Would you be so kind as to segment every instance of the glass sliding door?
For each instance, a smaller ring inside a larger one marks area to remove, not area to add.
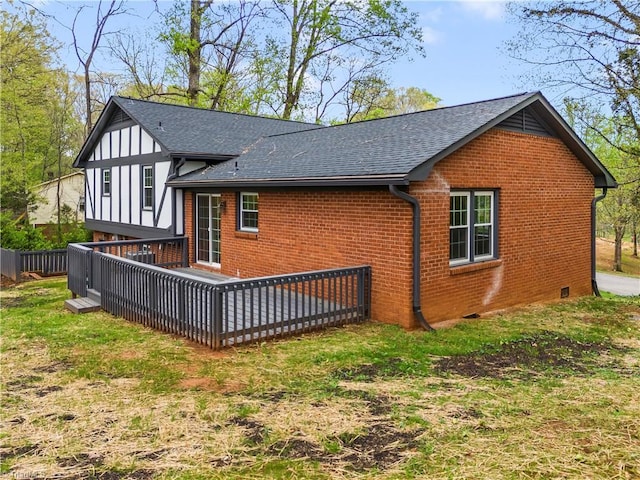
[[[197,224],[196,228],[197,236],[197,262],[220,266],[221,245],[220,226],[220,195],[198,194],[196,203],[197,215]]]

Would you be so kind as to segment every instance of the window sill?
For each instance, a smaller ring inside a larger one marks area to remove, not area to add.
[[[258,232],[237,231],[235,231],[235,237],[237,238],[241,238],[253,240],[258,240]]]
[[[457,275],[464,274],[481,270],[489,269],[499,267],[503,263],[501,259],[492,259],[476,263],[466,264],[455,266],[450,266],[450,275]]]

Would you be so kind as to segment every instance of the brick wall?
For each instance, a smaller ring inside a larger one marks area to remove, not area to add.
[[[493,129],[437,164],[427,181],[411,185],[410,193],[419,198],[423,206],[422,259],[422,302],[424,315],[432,322],[465,316],[520,304],[559,299],[561,288],[568,287],[571,297],[591,294],[590,250],[591,246],[590,207],[594,192],[593,177],[560,140]],[[490,189],[499,188],[499,260],[479,264],[455,267],[449,267],[449,188],[474,189],[485,188]]]
[[[292,189],[259,192],[259,233],[236,232],[236,193],[222,193],[222,200],[226,202],[226,210],[222,217],[221,273],[244,278],[368,264],[372,266],[372,317],[380,321],[402,324],[406,327],[412,327],[411,211],[404,202],[391,195],[386,187],[372,190],[354,189],[340,191],[319,189],[309,190]],[[185,201],[186,232],[193,232],[193,194],[187,193]],[[191,246],[191,263],[193,264],[195,248]]]
[[[590,294],[590,204],[594,190],[592,176],[559,140],[498,130],[491,130],[436,165],[428,180],[411,184],[410,193],[420,199],[422,207],[422,305],[427,321],[434,322],[526,303],[559,299],[561,287],[569,287],[571,296]],[[378,189],[296,189],[259,191],[259,234],[236,232],[236,193],[221,193],[227,209],[222,217],[222,273],[243,278],[366,264],[372,265],[372,319],[411,328],[417,326],[412,313],[412,267],[411,256],[412,212],[409,204],[391,195],[385,186]],[[499,260],[453,268],[449,267],[449,188],[499,188]],[[185,194],[185,230],[190,237],[191,263],[195,262],[193,193]]]

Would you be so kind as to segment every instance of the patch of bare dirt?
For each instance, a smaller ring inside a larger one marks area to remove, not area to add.
[[[258,445],[263,443],[267,435],[267,431],[265,425],[257,421],[242,417],[234,417],[228,420],[227,424],[239,426],[243,428],[245,432],[245,437],[252,445]]]
[[[595,366],[598,355],[607,353],[620,348],[604,342],[581,342],[556,332],[544,331],[537,334],[502,344],[496,347],[489,347],[485,351],[468,354],[442,358],[435,362],[434,367],[435,371],[442,374],[455,374],[470,377],[509,378],[520,378],[525,379],[534,377],[542,371],[553,369],[558,375],[564,372],[575,374],[586,373]]]
[[[406,459],[407,452],[416,448],[417,444],[417,437],[422,434],[422,430],[403,431],[396,429],[391,423],[376,423],[369,425],[363,432],[345,433],[326,439],[328,443],[334,444],[337,451],[328,451],[320,445],[305,439],[297,438],[291,438],[277,442],[269,446],[267,453],[280,458],[297,459],[306,458],[323,464],[338,465],[349,470],[361,472],[375,468],[382,471],[391,467]]]
[[[390,412],[392,408],[391,398],[385,395],[377,394],[365,390],[349,389],[342,389],[338,395],[342,397],[347,398],[359,399],[363,401],[371,414],[371,415],[378,416],[384,415]]]
[[[86,453],[82,453],[68,457],[57,458],[57,464],[61,467],[69,468],[70,467],[79,467],[81,468],[90,466],[93,467],[98,467],[104,464],[104,457],[98,455],[94,455]]]
[[[380,363],[366,364],[347,368],[339,369],[333,372],[333,375],[340,380],[369,382],[373,382],[379,378],[398,377],[407,375],[407,369],[410,367],[404,359],[395,357],[386,359]]]
[[[96,472],[89,470],[80,474],[75,474],[67,476],[59,476],[51,477],[57,480],[149,480],[155,478],[158,474],[158,472],[153,470],[147,470],[143,469],[141,470],[137,470],[130,472],[109,471],[101,472]],[[32,477],[35,478],[50,478],[48,477]]]
[[[10,278],[3,275],[1,275],[0,278],[0,288],[4,289],[7,288],[15,286],[17,283]]]
[[[53,373],[70,369],[73,365],[69,362],[65,361],[54,361],[54,362],[41,366],[35,367],[31,370],[38,373]]]

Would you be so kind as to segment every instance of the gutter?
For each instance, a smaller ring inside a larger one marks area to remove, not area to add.
[[[591,208],[591,232],[592,236],[591,253],[591,275],[592,291],[595,296],[600,297],[601,295],[599,291],[596,279],[596,204],[607,196],[608,187],[603,187],[602,194],[592,199]]]
[[[416,198],[398,189],[396,185],[389,184],[389,190],[391,194],[411,204],[413,211],[413,288],[412,292],[413,300],[413,310],[415,318],[425,330],[432,331],[435,329],[427,322],[421,310],[420,289],[421,251],[420,247],[421,215],[420,204]]]
[[[170,174],[167,178],[167,181],[164,183],[167,183],[172,180],[173,180],[179,176],[179,169],[186,163],[186,159],[185,157],[181,157],[179,161],[175,164],[174,172]]]

